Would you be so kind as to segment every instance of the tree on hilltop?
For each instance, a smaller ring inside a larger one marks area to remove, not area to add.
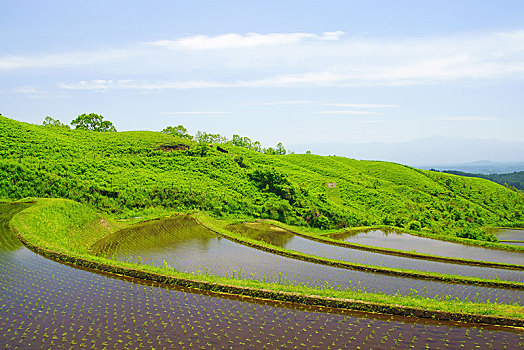
[[[277,145],[276,154],[281,155],[285,155],[287,152],[282,143],[280,141]]]
[[[93,113],[85,114],[79,115],[76,119],[71,122],[71,125],[75,127],[75,129],[81,129],[100,132],[116,132],[116,129],[112,122],[105,120],[103,116]]]
[[[199,131],[197,131],[194,138],[196,142],[203,143],[225,143],[227,142],[227,138],[219,134],[209,134],[205,132]]]
[[[42,124],[45,126],[54,127],[63,127],[69,129],[69,126],[62,123],[57,119],[55,119],[49,116],[46,116]]]
[[[189,139],[193,139],[193,138],[188,132],[186,128],[182,125],[178,125],[173,127],[172,126],[168,126],[164,129],[161,132],[166,134],[180,137]]]

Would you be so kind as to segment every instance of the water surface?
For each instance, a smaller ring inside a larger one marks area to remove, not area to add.
[[[7,228],[9,205],[0,204],[0,347],[26,349],[70,348],[118,349],[184,348],[226,349],[295,348],[372,348],[376,349],[407,348],[473,348],[520,347],[524,345],[524,335],[517,329],[415,319],[345,311],[325,308],[309,308],[286,303],[277,303],[220,297],[212,293],[199,293],[186,289],[168,289],[158,284],[146,283],[130,279],[118,279],[68,266],[46,259],[27,250]]]
[[[520,265],[524,265],[524,252],[520,252],[486,248],[455,243],[413,235],[392,230],[374,229],[362,231],[353,231],[328,235],[332,238],[348,242],[371,246],[387,248],[440,256],[457,258],[495,262]]]
[[[353,263],[426,272],[432,272],[464,276],[522,282],[524,281],[524,270],[518,270],[483,267],[415,259],[407,257],[390,255],[353,249],[316,241],[299,236],[290,231],[281,228],[274,225],[262,222],[231,224],[227,229],[247,237],[265,242],[272,245],[312,255],[333,259],[337,259]]]
[[[414,292],[429,297],[449,295],[453,298],[484,301],[488,299],[492,301],[496,300],[507,303],[524,302],[524,292],[519,290],[446,283],[345,269],[293,259],[243,245],[229,240],[218,235],[197,223],[191,216],[179,216],[172,218],[156,221],[122,230],[97,243],[94,247],[100,255],[124,261],[139,261],[143,263],[161,267],[168,266],[184,272],[232,277],[246,279],[253,279],[288,284],[300,284],[314,287],[344,290],[348,288],[380,293],[409,295]]]
[[[497,228],[499,229],[494,229],[488,230],[492,233],[498,238],[500,242],[506,244],[524,246],[524,229],[507,229]]]

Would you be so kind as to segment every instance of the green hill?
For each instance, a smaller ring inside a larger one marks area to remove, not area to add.
[[[471,173],[453,170],[442,170],[442,172],[463,176],[470,177],[477,177],[487,179],[507,187],[513,187],[521,191],[524,191],[524,171],[520,171],[511,173],[499,174],[489,174]]]
[[[294,225],[306,225],[325,229],[382,224],[462,237],[490,239],[479,229],[483,226],[524,226],[524,195],[484,179],[463,177],[438,172],[424,171],[393,163],[372,161],[360,161],[339,157],[323,157],[309,154],[269,155],[227,143],[220,144],[221,151],[217,149],[217,144],[209,145],[157,132],[141,131],[105,133],[23,123],[0,116],[0,198],[57,197],[73,199],[118,218],[145,216],[176,210],[206,210],[216,216],[247,218],[270,218]]]

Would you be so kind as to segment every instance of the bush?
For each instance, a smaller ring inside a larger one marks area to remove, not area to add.
[[[420,231],[421,229],[421,224],[420,222],[416,220],[411,220],[407,225],[407,229],[415,231]]]

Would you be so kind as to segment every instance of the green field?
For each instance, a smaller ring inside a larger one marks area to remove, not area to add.
[[[245,219],[274,219],[287,224],[324,229],[336,229],[359,226],[387,225],[435,235],[492,241],[497,239],[482,227],[524,227],[524,195],[487,180],[463,177],[416,169],[393,163],[355,160],[339,157],[324,157],[307,154],[274,155],[261,153],[249,148],[233,146],[231,142],[218,145],[229,153],[217,151],[217,144],[205,144],[157,132],[142,131],[105,133],[22,123],[0,116],[0,198],[48,197],[73,199],[115,219],[152,218],[173,211],[206,211],[217,217]]]

